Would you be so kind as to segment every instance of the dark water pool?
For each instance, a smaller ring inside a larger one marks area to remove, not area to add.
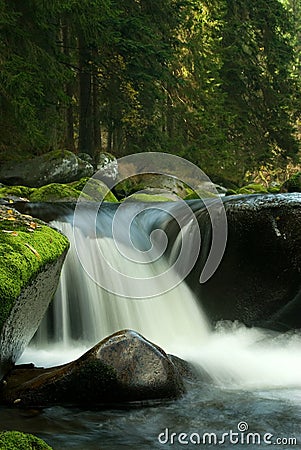
[[[133,450],[219,448],[248,449],[272,448],[283,449],[301,449],[301,389],[281,389],[254,391],[224,389],[199,382],[190,383],[187,393],[182,399],[158,405],[138,408],[99,410],[94,411],[53,407],[40,412],[9,409],[4,408],[0,409],[1,430],[16,430],[33,433],[42,438],[56,450],[113,450],[124,449]]]

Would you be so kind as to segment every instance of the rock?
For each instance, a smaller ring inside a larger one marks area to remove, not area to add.
[[[200,377],[195,367],[190,363],[174,355],[168,355],[169,358],[176,367],[180,375],[184,380],[191,381],[195,381],[199,379]]]
[[[53,183],[46,185],[39,188],[33,189],[29,197],[30,202],[47,202],[66,201],[64,202],[71,201],[77,201],[80,194],[80,191],[76,189],[72,186],[66,184]],[[87,197],[88,201],[90,199]]]
[[[82,189],[84,188],[89,179],[89,188],[85,190],[88,193],[83,193],[81,198],[83,198],[89,201],[100,201],[104,196],[104,201],[117,202],[116,198],[104,183],[99,180],[94,180],[96,179],[86,177],[74,182],[68,184],[54,183],[36,188],[31,188],[23,186],[7,186],[0,189],[0,199],[4,199],[6,203],[11,201],[16,202],[24,201],[37,202],[76,202],[81,194]]]
[[[286,181],[283,184],[281,188],[281,192],[301,192],[301,172],[298,172],[293,175]]]
[[[301,194],[271,194],[254,196],[236,197],[226,197],[224,202],[228,223],[228,237],[226,250],[218,268],[211,278],[204,284],[200,284],[199,278],[211,247],[211,235],[208,231],[210,224],[207,211],[202,209],[196,212],[202,235],[202,245],[198,261],[186,280],[197,297],[201,299],[203,307],[207,315],[213,322],[221,320],[237,320],[251,326],[266,326],[274,329],[278,326],[276,321],[271,321],[272,317],[278,318],[277,313],[287,305],[294,303],[293,315],[290,309],[283,312],[282,316],[283,321],[282,326],[289,328],[295,326],[296,318],[292,321],[293,316],[301,313],[301,301],[299,296],[301,284],[301,235],[300,231],[301,215]]]
[[[143,191],[151,189],[158,189],[166,191],[184,199],[192,190],[184,183],[175,177],[164,175],[150,173],[152,174],[141,174],[130,177],[118,183],[114,188],[115,195],[120,199],[127,197],[139,191]]]
[[[25,160],[19,163],[13,162],[3,163],[0,169],[0,181],[5,184],[12,185],[19,185],[33,187],[39,187],[47,184],[56,183],[66,183],[78,180],[83,177],[91,177],[94,171],[91,164],[78,158],[74,153],[63,150],[56,150],[30,160]]]
[[[101,181],[102,181],[106,184],[109,184],[111,187],[113,183],[114,184],[117,179],[118,175],[118,162],[116,158],[111,154],[107,152],[103,152],[99,154],[99,161],[97,167],[97,175]]]
[[[173,194],[169,194],[164,191],[162,192],[164,193],[158,193],[156,189],[153,193],[149,190],[146,191],[133,194],[123,199],[123,201],[132,201],[136,202],[136,201],[149,203],[150,202],[167,202],[176,201],[179,199]]]
[[[84,188],[84,192],[91,200],[96,201],[101,201],[102,199],[105,201],[114,203],[118,201],[114,194],[113,194],[105,184],[105,183],[98,179],[92,178],[82,178],[81,180],[71,183],[71,186],[81,192]]]
[[[89,162],[92,166],[93,164],[93,160],[92,156],[87,153],[81,152],[77,154],[78,158],[79,158],[83,161]]]
[[[53,369],[20,368],[16,367],[3,384],[1,396],[4,403],[21,407],[26,406],[43,407],[56,404],[63,405],[98,405],[115,403],[166,399],[179,397],[184,391],[183,381],[176,367],[163,350],[132,330],[123,330],[112,335],[102,341],[74,362]]]
[[[52,450],[52,448],[42,440],[35,436],[31,434],[23,433],[16,431],[6,431],[4,432],[0,432],[0,449],[7,450],[11,449],[12,450]]]
[[[263,194],[268,193],[268,189],[264,187],[264,186],[258,183],[252,183],[245,186],[244,186],[237,190],[237,194],[244,194],[242,195],[249,194]]]
[[[57,287],[61,269],[69,244],[67,238],[42,222],[29,216],[25,216],[8,207],[0,206],[0,380],[20,356],[36,331]]]
[[[0,189],[0,198],[4,198],[4,199],[16,201],[17,198],[20,201],[28,200],[33,189],[25,186],[2,186]]]

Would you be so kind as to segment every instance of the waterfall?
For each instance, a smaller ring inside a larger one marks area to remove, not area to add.
[[[168,246],[163,235],[154,231],[165,230],[179,205],[167,203],[163,210],[153,206],[140,213],[136,204],[130,204],[122,209],[117,222],[119,232],[117,238],[112,229],[117,206],[105,205],[100,208],[96,220],[96,234],[92,229],[94,225],[89,209],[82,211],[75,224],[72,210],[51,224],[68,236],[71,246],[64,265],[56,295],[34,339],[21,358],[20,362],[29,362],[49,366],[73,360],[102,339],[116,331],[126,328],[134,329],[165,350],[192,362],[216,384],[228,388],[239,388],[256,389],[285,387],[290,388],[301,387],[301,339],[299,331],[282,334],[256,328],[248,328],[237,322],[221,322],[211,331],[201,307],[201,299],[197,299],[182,279],[189,257],[195,259],[196,223],[188,217],[181,228],[171,227]],[[183,257],[181,270],[169,270],[180,254],[184,239],[187,251]],[[129,218],[131,223],[130,242],[125,237],[128,230]],[[149,295],[153,288],[152,283],[156,286],[157,295]],[[138,262],[133,260],[135,251],[139,254]],[[167,250],[161,256],[160,248]],[[138,284],[133,283],[133,279],[138,279]]]
[[[61,221],[53,221],[52,225],[63,232],[69,239],[71,246],[65,261],[56,295],[33,341],[21,361],[39,354],[43,365],[51,365],[61,363],[78,356],[107,336],[121,329],[129,328],[139,332],[148,339],[160,346],[167,352],[184,356],[185,350],[190,347],[191,343],[204,341],[209,331],[209,326],[200,305],[187,285],[179,277],[178,272],[168,270],[173,260],[177,259],[181,246],[180,235],[175,236],[172,244],[169,258],[150,255],[150,247],[155,248],[153,231],[158,225],[158,221],[163,225],[170,217],[168,212],[152,208],[137,215],[133,211],[134,205],[128,205],[122,212],[117,225],[124,231],[131,216],[136,215],[131,227],[131,240],[139,254],[139,263],[132,260],[126,252],[126,244],[121,233],[117,247],[112,234],[112,223],[116,210],[112,208],[101,208],[97,218],[97,236],[93,236],[91,229],[93,222],[87,209],[80,217],[78,225],[74,226],[72,213]],[[108,281],[122,292],[126,292],[127,296],[118,295],[103,288],[94,280],[107,280],[111,276],[108,270],[110,266],[127,276],[121,280],[117,277]],[[147,285],[155,282],[158,295],[147,297]],[[181,230],[187,236],[190,232],[191,220]],[[133,288],[133,278],[142,280],[138,287]],[[157,235],[157,249],[162,243],[162,236]],[[191,240],[193,244],[193,236],[188,236]]]

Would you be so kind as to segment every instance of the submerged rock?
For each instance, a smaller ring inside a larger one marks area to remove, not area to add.
[[[163,350],[143,337],[138,333],[131,330],[123,330],[112,335],[102,341],[77,360],[71,363],[51,369],[23,368],[16,368],[7,378],[2,387],[1,400],[7,404],[25,407],[43,407],[56,404],[63,405],[99,405],[113,403],[167,399],[179,397],[184,391],[183,381],[176,367]]]
[[[93,167],[88,161],[83,161],[73,153],[65,150],[56,150],[29,160],[24,160],[20,163],[12,162],[2,164],[0,171],[0,181],[5,184],[12,185],[19,185],[33,187],[38,187],[53,183],[66,183],[78,180],[83,177],[91,177],[94,171]]]
[[[61,269],[69,244],[67,238],[60,233],[44,223],[29,216],[25,216],[8,207],[0,206],[0,380],[11,366],[20,356],[36,331],[57,287]]]

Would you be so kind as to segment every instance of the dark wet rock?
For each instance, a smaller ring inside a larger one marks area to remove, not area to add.
[[[163,350],[134,331],[128,330],[123,330],[112,335],[102,341],[77,360],[71,363],[51,369],[23,368],[16,368],[7,378],[2,387],[2,402],[13,405],[27,407],[42,407],[56,404],[81,405],[96,405],[166,399],[178,397],[184,392],[183,381],[176,367]]]
[[[224,202],[228,223],[228,238],[226,250],[222,260],[216,272],[206,283],[200,284],[199,280],[201,272],[211,247],[211,238],[210,223],[207,211],[203,209],[196,212],[202,235],[202,246],[198,262],[186,280],[202,303],[204,309],[211,321],[217,321],[223,319],[238,320],[248,325],[278,327],[278,321],[282,320],[281,327],[293,328],[301,314],[300,288],[301,284],[301,235],[300,231],[301,217],[301,194],[277,194],[226,198]],[[282,310],[290,304],[292,309]],[[283,310],[282,319],[277,314]],[[273,317],[278,320],[273,321]]]
[[[169,358],[176,367],[181,377],[185,380],[190,381],[194,381],[198,379],[199,379],[199,375],[194,365],[193,365],[189,362],[182,359],[174,355],[168,355]]]
[[[61,269],[69,244],[67,238],[60,233],[44,223],[29,216],[25,216],[8,207],[0,206],[0,380],[20,356],[36,331],[57,287]]]
[[[15,185],[37,187],[53,183],[66,183],[78,180],[83,177],[91,177],[94,171],[93,167],[89,162],[79,159],[74,153],[63,150],[56,150],[29,160],[24,160],[21,162],[10,162],[2,164],[0,171],[0,181],[5,184],[10,185]]]

